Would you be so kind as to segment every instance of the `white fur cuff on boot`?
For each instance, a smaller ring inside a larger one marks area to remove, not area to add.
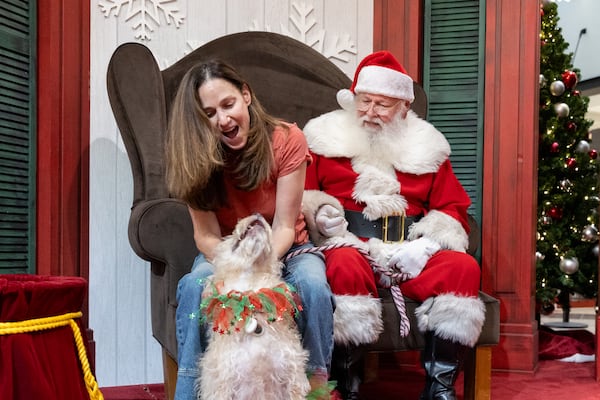
[[[453,294],[445,294],[426,299],[415,311],[419,328],[421,332],[431,331],[438,337],[456,342],[466,346],[473,347],[476,343],[480,335],[485,319],[485,305],[479,298],[460,296]]]
[[[336,295],[336,308],[334,314],[334,341],[336,344],[349,345],[355,345],[372,343],[376,341],[383,330],[382,311],[382,307],[380,299],[369,296],[361,295]]]

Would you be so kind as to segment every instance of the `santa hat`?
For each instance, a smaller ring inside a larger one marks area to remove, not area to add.
[[[338,103],[345,109],[349,108],[353,105],[354,95],[358,92],[362,92],[382,95],[414,102],[413,81],[404,68],[389,51],[379,51],[366,56],[357,67],[352,85],[349,90],[345,89],[338,91],[337,96]]]

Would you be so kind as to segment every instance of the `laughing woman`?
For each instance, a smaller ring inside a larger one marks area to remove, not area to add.
[[[212,274],[213,268],[210,262],[213,258],[215,246],[232,231],[239,219],[254,213],[261,213],[273,228],[273,247],[280,259],[299,248],[311,246],[301,211],[301,204],[306,168],[311,159],[303,133],[297,126],[274,118],[263,109],[246,81],[229,65],[215,60],[192,67],[184,76],[174,100],[167,138],[167,183],[172,194],[187,203],[193,225],[195,242],[200,252],[191,269],[179,282],[177,292],[176,332],[178,344],[178,375],[175,398],[179,400],[195,398],[194,383],[198,376],[197,361],[206,347],[206,328],[192,317],[199,309],[203,285],[200,280]],[[333,298],[326,279],[323,258],[313,253],[306,253],[294,257],[287,261],[282,272],[284,280],[297,289],[303,308],[297,321],[303,344],[310,354],[307,369],[313,389],[324,386],[327,382],[333,344]]]

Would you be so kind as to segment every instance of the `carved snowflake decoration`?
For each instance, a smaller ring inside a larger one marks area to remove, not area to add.
[[[297,33],[293,33],[281,23],[280,29],[282,34],[292,37],[300,41],[321,53],[328,59],[336,59],[343,62],[348,63],[350,60],[346,53],[356,55],[357,51],[354,43],[351,39],[349,34],[341,35],[334,35],[332,40],[328,40],[325,30],[321,29],[315,30],[317,23],[313,15],[314,7],[304,2],[296,3],[292,1],[292,7],[295,13],[290,15],[289,19]],[[271,28],[267,25],[264,29],[260,29],[257,22],[253,20],[253,24],[249,30],[257,31],[260,30],[271,32]]]
[[[153,26],[161,26],[160,14],[163,13],[164,19],[169,26],[172,22],[177,29],[183,22],[184,16],[179,14],[179,10],[174,3],[178,0],[100,0],[98,4],[107,19],[114,10],[115,17],[118,17],[121,9],[123,5],[127,5],[127,12],[125,17],[125,21],[131,21],[132,27],[137,32],[135,38],[141,40],[150,40],[150,32],[154,31]]]

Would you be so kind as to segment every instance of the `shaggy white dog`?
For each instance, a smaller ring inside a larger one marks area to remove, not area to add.
[[[198,399],[223,400],[303,400],[311,389],[304,369],[309,355],[303,348],[293,317],[302,307],[295,302],[294,290],[287,286],[281,277],[281,265],[271,249],[271,226],[259,215],[253,215],[239,221],[233,233],[218,246],[214,260],[215,274],[206,282],[201,309],[214,332],[207,348],[199,361],[200,375],[197,382]]]

